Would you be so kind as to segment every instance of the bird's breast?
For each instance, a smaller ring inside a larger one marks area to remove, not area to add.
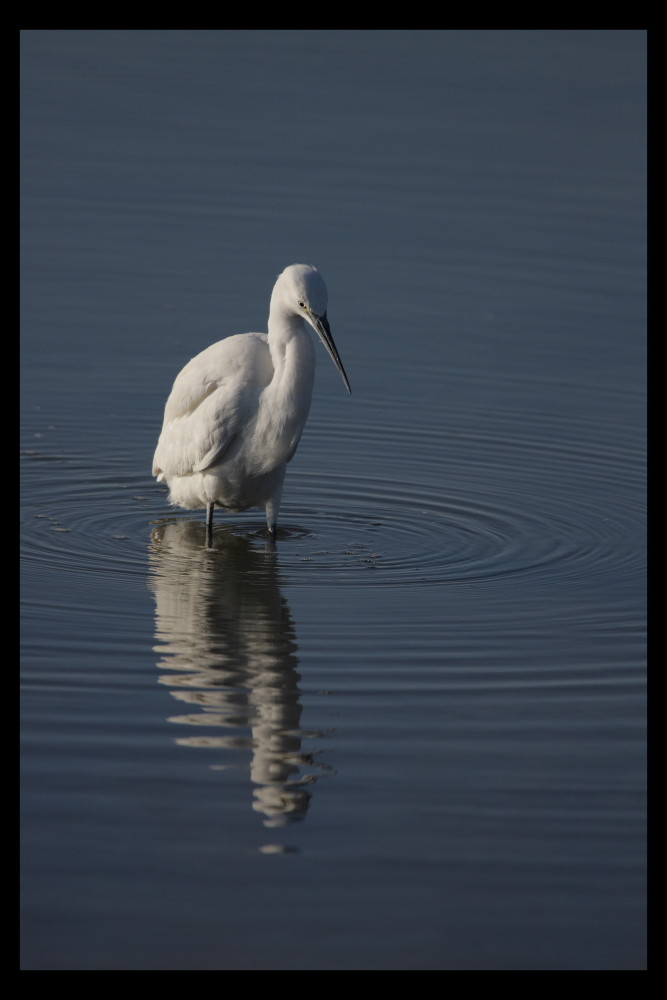
[[[294,454],[299,442],[309,413],[312,393],[302,394],[286,393],[278,394],[268,386],[261,395],[256,418],[245,440],[246,459],[256,474],[264,474],[290,460]]]

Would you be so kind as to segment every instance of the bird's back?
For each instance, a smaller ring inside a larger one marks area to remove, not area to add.
[[[203,469],[215,459],[219,460],[256,411],[258,397],[274,375],[266,334],[249,333],[230,337],[211,345],[186,364],[176,379],[166,404],[162,430],[154,456],[153,473],[161,481],[169,482],[173,476],[184,476]]]

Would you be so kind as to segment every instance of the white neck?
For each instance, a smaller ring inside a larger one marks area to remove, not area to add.
[[[265,391],[272,401],[271,412],[281,414],[288,422],[295,421],[300,425],[299,433],[308,416],[312,398],[316,359],[315,347],[310,327],[301,317],[279,310],[276,314],[272,312],[269,318],[269,328],[268,343],[274,368],[274,377]]]

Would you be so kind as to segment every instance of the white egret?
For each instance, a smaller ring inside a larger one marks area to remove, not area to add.
[[[187,509],[206,509],[207,546],[212,544],[213,511],[216,505],[236,513],[252,507],[264,507],[269,534],[274,538],[287,463],[295,454],[311,405],[315,366],[315,350],[307,323],[316,331],[351,393],[349,382],[332,336],[327,317],[327,288],[321,275],[312,265],[292,264],[278,276],[271,297],[267,333],[248,333],[232,336],[212,345],[188,362],[177,377],[166,404],[163,425],[153,460],[153,475],[168,485],[170,503]]]

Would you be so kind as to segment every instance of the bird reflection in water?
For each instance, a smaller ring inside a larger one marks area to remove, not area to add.
[[[253,784],[253,808],[262,814],[265,827],[280,827],[304,819],[308,809],[313,782],[333,769],[316,760],[317,752],[302,752],[302,739],[322,737],[323,733],[302,731],[296,636],[288,606],[280,590],[277,557],[272,541],[259,550],[247,539],[220,529],[214,533],[212,549],[203,547],[205,526],[192,520],[162,524],[152,531],[150,550],[151,585],[156,601],[156,653],[160,654],[158,669],[170,671],[159,679],[171,689],[172,697],[190,707],[188,713],[173,717],[168,721],[205,730],[201,735],[179,738],[182,746],[251,751],[250,777]]]

